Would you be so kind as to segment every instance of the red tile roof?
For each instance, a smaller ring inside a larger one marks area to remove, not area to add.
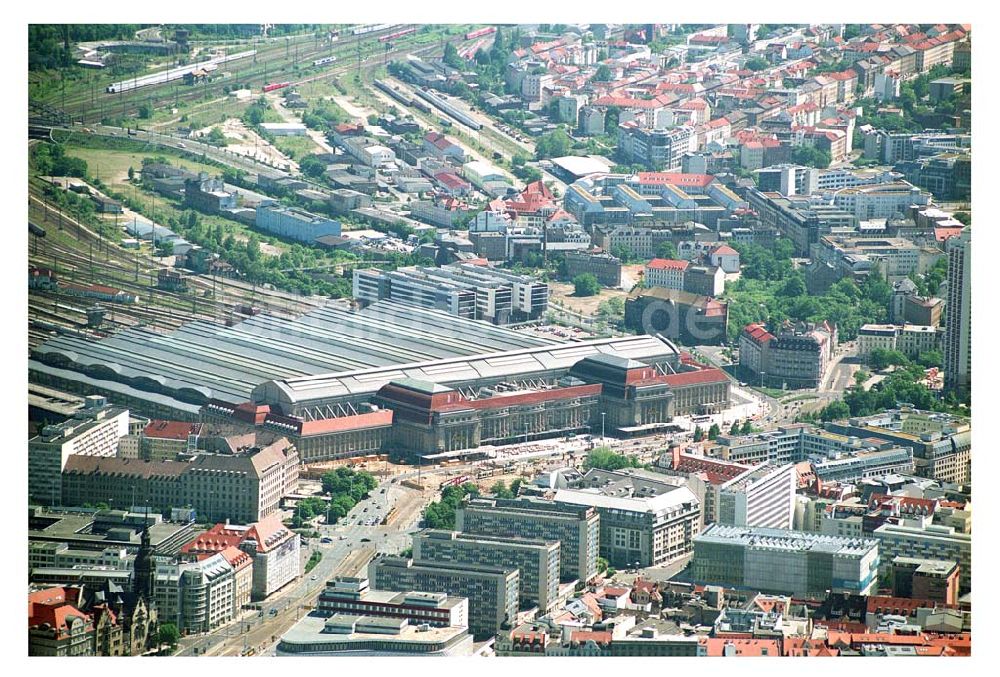
[[[700,384],[727,382],[729,379],[727,374],[720,369],[712,368],[697,371],[683,372],[676,374],[670,374],[658,377],[662,382],[666,383],[672,387],[682,387]]]
[[[685,260],[665,259],[656,258],[649,261],[646,265],[646,269],[661,270],[685,270],[689,267],[690,262]]]
[[[203,426],[199,423],[194,423],[177,421],[157,420],[152,420],[146,427],[143,432],[144,436],[159,439],[187,440],[190,435],[196,435],[200,434]]]
[[[593,631],[577,630],[571,632],[571,642],[578,642],[583,643],[591,640],[599,644],[609,644],[612,640],[612,633],[608,631]]]
[[[302,421],[300,427],[300,436],[318,435],[388,425],[392,424],[393,416],[392,410],[386,409],[357,415],[307,421]]]
[[[774,339],[774,335],[767,331],[763,324],[750,324],[745,327],[743,331],[750,339],[759,344],[762,344],[770,341]]]
[[[296,536],[284,526],[281,520],[280,514],[275,513],[258,522],[254,523],[247,532],[247,539],[254,539],[257,543],[257,552],[266,552],[285,540],[289,535]]]
[[[723,244],[711,249],[709,253],[722,256],[727,256],[738,255],[737,251],[728,245]]]

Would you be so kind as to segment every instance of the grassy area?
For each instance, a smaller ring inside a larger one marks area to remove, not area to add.
[[[310,136],[274,136],[274,144],[280,151],[293,160],[300,160],[307,155],[319,152],[320,148],[316,144]]]
[[[802,394],[780,400],[783,403],[789,403],[798,401],[813,400],[817,399],[817,396],[812,394]]]
[[[322,552],[318,551],[314,551],[311,555],[305,566],[305,573],[309,573],[319,564],[323,557]]]
[[[760,387],[749,384],[752,389],[760,392],[772,398],[779,399],[784,396],[787,395],[787,391],[779,389],[764,387]]]
[[[66,145],[66,154],[72,156],[80,158],[87,162],[89,174],[98,178],[110,186],[127,184],[128,167],[132,167],[137,174],[141,171],[143,158],[159,156],[167,157],[169,154],[158,151],[151,152],[105,150],[79,147],[75,145]],[[216,174],[220,172],[218,168],[176,156],[169,156],[171,164],[195,172],[207,172],[211,174]]]

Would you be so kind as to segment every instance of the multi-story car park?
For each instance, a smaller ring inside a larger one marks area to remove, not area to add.
[[[538,319],[548,307],[548,286],[534,278],[467,264],[458,264],[439,268],[409,267],[388,271],[373,268],[354,270],[353,295],[363,304],[389,299],[414,306],[439,309],[460,317],[485,320],[498,324]]]

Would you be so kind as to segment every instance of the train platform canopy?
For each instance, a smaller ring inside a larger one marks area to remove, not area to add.
[[[554,341],[467,319],[455,317],[441,311],[416,308],[389,301],[379,301],[359,313],[330,305],[290,320],[262,313],[230,327],[197,320],[166,334],[143,328],[130,328],[102,340],[67,335],[55,337],[34,349],[33,364],[61,380],[94,387],[98,382],[127,387],[132,400],[142,400],[141,393],[157,396],[148,400],[182,401],[194,409],[213,398],[234,405],[250,400],[254,388],[264,382],[387,367],[404,364],[550,346]]]
[[[325,407],[343,402],[365,400],[390,382],[408,378],[451,386],[457,388],[516,380],[562,377],[579,361],[592,356],[607,355],[636,360],[646,364],[676,363],[680,351],[671,342],[657,337],[642,335],[564,343],[556,343],[505,351],[482,350],[477,355],[435,359],[353,371],[268,381],[254,389],[252,401],[275,406],[287,415],[310,417]]]

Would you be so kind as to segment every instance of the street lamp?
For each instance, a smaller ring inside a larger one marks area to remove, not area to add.
[[[605,440],[605,422],[606,412],[601,412],[602,427],[602,431],[601,440],[603,444]]]

